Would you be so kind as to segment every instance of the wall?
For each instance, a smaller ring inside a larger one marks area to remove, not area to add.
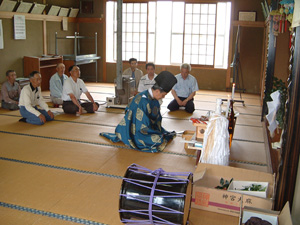
[[[23,56],[35,56],[43,54],[43,41],[41,37],[42,31],[42,21],[26,21],[26,40],[14,40],[13,25],[13,19],[2,19],[3,30],[4,40],[4,49],[0,49],[0,82],[4,82],[6,79],[5,72],[10,69],[14,69],[18,76],[23,76]]]
[[[98,54],[96,54],[102,58],[97,61],[98,78],[97,78],[99,82],[102,82],[103,68],[103,58],[102,60],[104,50],[103,49],[103,24],[101,23],[83,23],[79,24],[79,29],[80,35],[91,37],[95,37],[95,32],[97,32],[97,50]],[[92,64],[80,65],[81,69],[82,77],[85,81],[95,81],[95,65],[93,62]],[[94,39],[86,39],[81,41],[81,53],[84,54],[94,54],[95,52],[95,44]]]
[[[10,69],[14,69],[16,72],[18,77],[24,76],[23,71],[23,56],[41,56],[43,53],[43,22],[41,21],[26,20],[26,40],[14,40],[13,21],[12,19],[2,19],[3,30],[4,40],[4,49],[0,49],[0,83],[6,81],[5,72]],[[62,26],[60,22],[46,22],[47,32],[47,42],[48,54],[55,54],[55,31],[58,31],[60,35],[69,35],[74,33],[76,26],[73,22],[68,24],[69,31],[62,31]],[[56,0],[48,1],[45,3],[66,7],[79,7],[78,1],[66,0],[62,1]],[[66,44],[59,46],[62,52],[73,51],[73,45]],[[36,1],[31,1],[27,0],[26,2],[33,2],[42,3],[42,0]]]
[[[260,94],[260,84],[262,60],[263,38],[263,28],[243,28],[241,34],[241,55],[243,79],[244,87],[248,93],[253,93]],[[198,67],[192,69],[191,74],[196,77],[200,89],[211,90],[226,90],[226,76],[227,70],[207,68],[208,67]],[[264,20],[261,7],[260,0],[235,0],[233,3],[233,20],[238,20],[238,13],[240,10],[251,11],[257,11],[257,21],[262,21]],[[112,82],[116,76],[116,65],[111,63],[107,63],[106,74],[107,82]],[[175,74],[179,73],[179,67],[169,66],[157,66],[156,73],[158,73],[163,70],[169,70]],[[236,28],[234,28],[233,37],[233,43],[235,42]],[[128,64],[124,61],[123,66],[124,69],[128,67]],[[234,43],[231,50],[234,50]],[[233,61],[230,58],[230,63]],[[145,69],[141,69],[145,72]]]
[[[239,69],[238,73],[239,77],[237,85],[241,89],[245,89],[245,92],[250,93],[260,93],[260,87],[261,87],[260,83],[262,62],[263,40],[264,28],[244,27],[240,27],[240,44]],[[234,28],[234,35],[237,31],[237,27]],[[234,44],[236,39],[234,38]],[[235,50],[235,45],[233,47]],[[233,53],[235,52],[233,49]]]
[[[68,30],[63,32],[62,28],[62,24],[58,22],[47,22],[46,26],[47,28],[47,48],[48,54],[55,54],[55,32],[57,32],[57,36],[60,37],[64,37],[69,35],[73,35],[77,31],[76,24],[72,23],[68,23]],[[60,55],[69,54],[73,54],[74,52],[74,43],[73,39],[59,39],[57,40],[58,50],[58,54]]]
[[[289,31],[288,31],[284,33],[280,33],[276,38],[276,52],[275,61],[274,76],[280,79],[286,83],[289,73],[289,69],[288,71],[290,53],[289,49],[289,45],[290,35]]]
[[[4,40],[5,49],[0,50],[0,55],[1,59],[0,66],[0,83],[5,80],[5,71],[12,68],[16,70],[18,76],[23,76],[23,68],[22,59],[24,55],[28,55],[37,56],[43,54],[42,37],[42,21],[26,21],[27,27],[27,40],[21,41],[13,40],[13,27],[12,20],[3,18]],[[263,28],[243,28],[241,30],[241,58],[243,81],[244,87],[248,93],[260,93],[261,59],[262,55],[263,35]],[[93,36],[96,31],[98,34],[98,48],[97,46],[98,55],[102,57],[98,62],[98,81],[102,82],[106,71],[107,82],[112,82],[116,76],[116,71],[115,64],[105,63],[105,42],[105,22],[95,23],[83,23],[77,24],[69,23],[69,30],[66,32],[61,30],[61,23],[55,22],[47,22],[47,43],[48,53],[55,53],[55,47],[54,34],[57,30],[60,36],[73,35],[77,29],[81,35],[89,36]],[[226,70],[199,67],[194,69],[190,72],[197,78],[200,89],[217,90],[226,90],[225,81],[226,83]],[[278,62],[275,66],[275,76],[279,76],[285,79],[288,75],[287,67],[288,63],[288,49],[285,42],[289,39],[284,35],[279,35],[277,43],[277,52],[276,59]],[[257,21],[264,21],[261,9],[260,0],[233,0],[233,20],[237,20],[239,11],[257,11]],[[105,18],[105,6],[102,0],[98,1],[94,0],[94,10],[92,14],[79,14],[78,17]],[[79,1],[67,0],[62,1],[56,0],[46,0],[47,4],[52,5],[57,5],[65,7],[79,7]],[[58,45],[59,47],[59,54],[73,54],[73,46],[71,41],[69,42],[61,40]],[[95,76],[95,67],[90,64],[81,66],[83,76]],[[82,41],[81,46],[82,53],[94,52],[94,43]],[[163,70],[167,69],[175,74],[179,72],[178,67],[168,66],[157,66],[156,72],[158,73]],[[233,31],[233,42],[232,49],[234,52],[234,47],[236,32],[236,26]],[[128,67],[128,63],[124,62],[124,69]],[[38,0],[39,4],[44,0]],[[232,58],[228,61],[232,62]]]
[[[225,91],[226,70],[222,69],[213,69],[205,68],[207,69],[196,67],[192,67],[192,69],[190,73],[191,74],[197,79],[199,89],[210,90],[220,90]],[[166,70],[169,71],[175,75],[180,73],[180,66],[168,66],[156,65],[155,72],[157,74],[158,74],[162,71]],[[113,82],[116,77],[116,64],[114,63],[107,63],[107,82]],[[144,74],[148,73],[146,72],[145,63],[139,63],[138,68],[143,71]],[[123,65],[123,70],[124,70],[129,67],[128,63],[124,62]]]
[[[96,31],[97,33],[97,55],[101,57],[97,62],[97,78],[98,82],[103,82],[103,71],[105,62],[104,61],[103,56],[105,49],[103,49],[104,42],[105,36],[104,30],[105,22],[101,22],[93,23],[79,23],[79,29],[80,35],[94,37]],[[80,13],[77,17],[94,18],[102,18],[104,14],[103,0],[93,0],[93,13],[87,14]],[[83,80],[88,81],[95,81],[96,72],[94,63],[91,64],[81,65],[81,76]],[[95,46],[94,39],[93,41],[86,39],[81,41],[82,54],[88,54],[95,53]]]
[[[239,11],[252,11],[256,12],[256,20],[259,21],[264,21],[264,17],[262,12],[262,8],[260,3],[264,1],[258,0],[234,0],[233,3],[234,3],[234,7],[233,12],[234,10],[234,16],[233,18],[234,20],[238,20],[238,15]],[[266,1],[270,3],[270,0],[268,0]]]

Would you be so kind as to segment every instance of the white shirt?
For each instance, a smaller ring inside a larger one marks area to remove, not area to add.
[[[49,111],[48,105],[45,102],[42,96],[41,92],[41,88],[39,87],[36,89],[32,90],[32,88],[30,84],[25,86],[22,88],[19,101],[19,106],[24,106],[28,112],[29,112],[37,116],[38,117],[41,113],[34,108],[34,107],[38,105],[43,109],[46,111]]]
[[[63,85],[60,77],[58,74],[59,73],[55,73],[51,78],[49,82],[50,86],[50,94],[52,97],[61,98],[62,94]],[[64,83],[65,81],[68,77],[67,75],[63,74],[63,77]]]
[[[138,92],[141,92],[146,90],[152,87],[156,82],[155,83],[155,78],[157,75],[158,74],[154,74],[154,76],[152,80],[150,80],[148,74],[147,74],[143,76],[142,76],[140,80],[138,88]]]
[[[88,92],[88,91],[82,79],[78,78],[76,83],[71,76],[65,80],[63,87],[62,96],[62,100],[65,101],[72,101],[69,95],[69,94],[73,94],[77,100],[79,100],[82,93],[84,93]]]

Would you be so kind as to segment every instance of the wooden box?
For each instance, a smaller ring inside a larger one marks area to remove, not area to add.
[[[200,123],[193,123],[194,126],[196,126],[196,140],[199,141],[203,141],[204,135],[207,125],[208,124]]]

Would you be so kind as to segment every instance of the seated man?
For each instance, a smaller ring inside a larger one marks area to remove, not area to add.
[[[169,103],[168,108],[170,111],[174,111],[179,109],[179,107],[185,107],[185,111],[189,113],[193,113],[195,109],[193,98],[195,95],[197,90],[199,90],[198,87],[197,81],[195,77],[189,74],[191,70],[191,66],[188,64],[183,63],[180,68],[182,73],[175,76],[177,80],[177,84],[173,87],[172,92],[171,92],[174,97],[174,100]]]
[[[141,77],[138,88],[138,92],[141,92],[146,90],[152,87],[155,83],[155,76],[156,78],[157,74],[155,74],[155,65],[152,63],[147,63],[146,66],[147,74]]]
[[[63,104],[62,97],[62,91],[64,82],[68,77],[68,76],[64,74],[65,70],[65,66],[63,63],[59,63],[58,65],[57,63],[56,70],[57,72],[53,75],[52,76],[49,82],[50,86],[50,93],[51,101],[53,102],[54,106],[54,107],[58,107],[58,106]]]
[[[54,117],[53,113],[49,110],[48,106],[45,102],[42,96],[41,91],[40,84],[41,86],[41,74],[37,71],[32,71],[29,76],[30,80],[30,84],[24,86],[21,92],[19,105],[20,109],[20,112],[23,118],[18,121],[23,122],[25,122],[36,125],[42,125],[47,121],[51,121],[55,118]],[[42,109],[37,108],[39,105]]]
[[[155,78],[156,84],[152,87],[136,95],[130,104],[126,109],[126,113],[124,117],[116,128],[114,134],[108,133],[101,133],[100,135],[104,136],[114,142],[122,141],[123,143],[132,148],[146,152],[154,152],[163,151],[169,140],[172,140],[176,134],[173,132],[168,132],[161,126],[162,118],[160,111],[160,105],[158,100],[164,98],[166,94],[170,91],[177,81],[173,74],[167,71],[163,71]]]
[[[1,90],[2,100],[2,108],[12,110],[17,110],[19,109],[18,105],[19,103],[19,99],[21,90],[19,85],[16,81],[16,72],[13,70],[8,70],[6,73],[6,75],[7,81],[3,83]]]
[[[130,67],[123,71],[122,77],[128,78],[132,77],[131,78],[135,79],[135,86],[136,90],[137,90],[138,90],[138,86],[141,78],[143,76],[143,72],[137,68],[138,64],[137,59],[133,58],[130,58],[129,61]],[[138,92],[136,91],[135,95]]]
[[[69,71],[71,75],[71,76],[65,80],[63,87],[62,97],[63,103],[63,109],[65,113],[72,114],[81,114],[85,111],[89,113],[93,113],[98,110],[99,106],[99,104],[95,102],[93,98],[88,91],[82,79],[78,78],[80,77],[80,70],[78,66],[74,65],[69,68]],[[81,103],[80,98],[80,97],[82,93],[86,93],[85,94],[90,101],[91,102]]]

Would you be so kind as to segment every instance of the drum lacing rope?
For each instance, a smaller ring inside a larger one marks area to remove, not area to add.
[[[163,192],[168,193],[173,195],[169,196],[164,196],[160,195],[160,197],[172,197],[185,196],[185,193],[180,193],[156,189],[156,184],[166,184],[172,182],[158,182],[158,178],[162,175],[168,175],[163,178],[173,180],[174,180],[174,177],[166,177],[169,176],[183,176],[188,177],[193,173],[183,172],[178,172],[174,173],[170,172],[166,172],[161,168],[153,171],[149,169],[143,167],[136,164],[132,164],[128,169],[133,170],[137,173],[142,173],[140,174],[148,173],[148,175],[155,177],[154,182],[148,181],[141,181],[144,183],[153,183],[152,188],[141,184],[139,180],[127,178],[123,178],[124,182],[132,183],[137,185],[151,190],[150,196],[149,198],[149,202],[133,197],[135,196],[129,196],[134,198],[138,201],[147,203],[149,204],[148,211],[149,221],[142,220],[140,221],[123,219],[122,222],[128,223],[147,224],[164,224],[175,225],[175,223],[170,222],[156,216],[151,213],[153,212],[157,212],[178,213],[182,214],[184,213],[158,204],[153,203],[153,198],[155,197],[154,193],[155,191],[159,192]],[[128,211],[143,215],[148,215],[142,212],[147,211],[148,210],[127,210],[121,209],[120,212],[126,212]],[[182,183],[189,182],[189,179],[184,179],[176,177],[178,181],[177,183]],[[152,210],[152,205],[154,205],[165,209],[169,211],[159,210]],[[121,194],[119,195],[128,197],[128,195]],[[153,218],[157,218],[154,221]]]
[[[156,176],[153,182],[152,189],[150,194],[149,205],[148,209],[149,215],[149,219],[151,223],[153,223],[152,212],[152,208],[153,198],[155,190],[156,185],[159,177],[164,171],[160,168],[156,170],[151,173],[156,175]]]

